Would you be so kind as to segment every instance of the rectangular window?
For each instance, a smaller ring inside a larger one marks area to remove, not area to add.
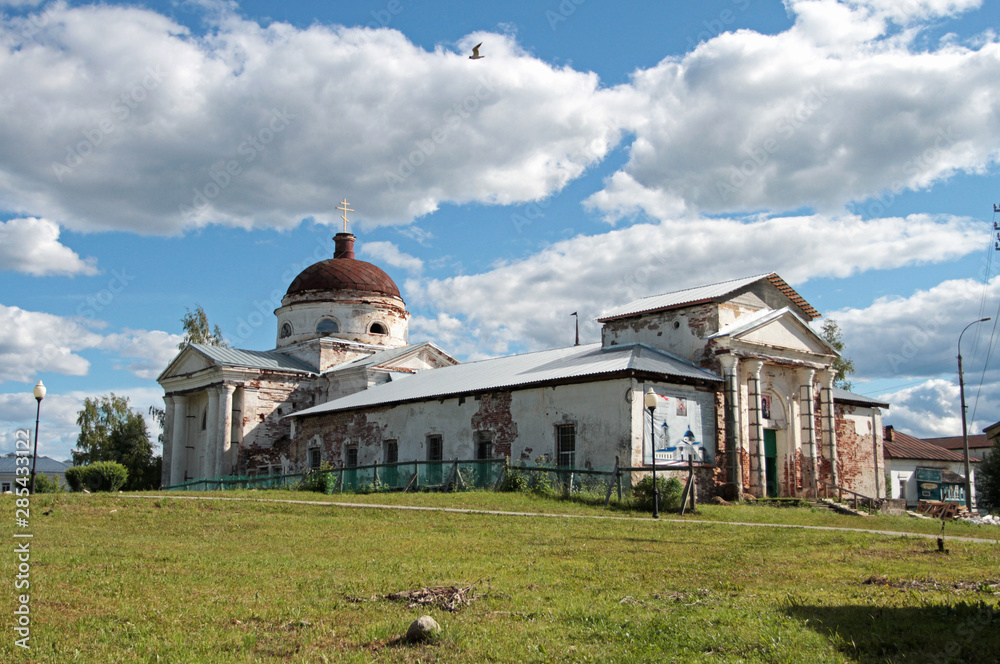
[[[426,438],[427,446],[427,460],[436,463],[428,464],[426,474],[426,483],[433,486],[442,484],[443,480],[443,464],[439,462],[443,461],[443,440],[441,435],[431,435]]]
[[[398,442],[395,440],[388,440],[383,442],[383,461],[387,464],[398,463]]]
[[[481,460],[487,460],[492,458],[493,453],[492,432],[488,431],[477,431],[475,435],[476,451],[476,459]]]
[[[565,467],[575,467],[575,425],[556,425],[556,457],[557,465]]]
[[[3,483],[2,484],[2,493],[7,493],[11,491],[11,485],[9,482],[5,482]]]
[[[351,445],[353,446],[348,446],[345,450],[345,467],[356,467],[358,464],[358,449],[356,445]]]
[[[443,460],[443,440],[441,435],[431,435],[427,437],[427,461],[439,461]]]
[[[318,470],[321,465],[321,450],[318,448],[314,448],[309,450],[309,467],[314,470]]]

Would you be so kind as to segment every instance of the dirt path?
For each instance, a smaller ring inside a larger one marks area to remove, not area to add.
[[[118,497],[140,499],[161,499],[247,502],[257,502],[367,509],[402,510],[519,517],[527,517],[632,521],[639,520],[635,517],[521,512],[455,508],[349,503],[337,502],[279,499],[242,498],[215,496],[134,495],[123,494]],[[914,537],[935,540],[940,536],[933,534],[857,528],[787,524],[759,523],[689,519],[659,518],[658,522],[684,525],[689,524],[729,525],[733,526],[783,528],[877,534],[894,537]],[[1000,540],[946,535],[945,540],[987,544],[1000,544]],[[648,517],[641,521],[652,522]]]

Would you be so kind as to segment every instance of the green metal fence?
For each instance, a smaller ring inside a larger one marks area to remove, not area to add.
[[[484,460],[416,461],[337,468],[307,473],[259,476],[232,476],[193,480],[163,488],[166,490],[189,491],[221,491],[239,489],[261,489],[296,488],[305,479],[309,479],[320,472],[325,475],[325,484],[331,492],[361,492],[430,489],[444,490],[477,488],[486,489],[494,488],[504,472],[506,458]]]

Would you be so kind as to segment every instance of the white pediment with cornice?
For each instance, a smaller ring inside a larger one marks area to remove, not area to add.
[[[768,310],[741,317],[715,334],[710,338],[722,340],[728,339],[731,345],[738,345],[746,347],[758,347],[760,352],[765,354],[772,350],[784,350],[831,357],[838,355],[812,328],[787,307],[779,310]]]

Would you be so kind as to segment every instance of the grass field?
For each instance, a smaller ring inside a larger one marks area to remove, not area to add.
[[[94,495],[36,496],[31,517],[31,651],[14,646],[15,556],[9,553],[7,592],[3,593],[4,640],[0,645],[1,662],[879,662],[1000,662],[1000,545],[947,540],[949,555],[939,554],[934,540],[860,533],[726,525],[727,520],[938,533],[940,523],[882,517],[862,519],[793,508],[703,506],[688,523],[654,522],[646,516],[524,495],[486,493],[344,496],[283,492],[241,492],[226,497],[367,502],[635,518],[616,519],[542,518],[370,509],[248,501],[215,501]],[[473,601],[454,613],[439,607],[410,607],[385,595],[435,586],[472,586]],[[435,642],[410,646],[399,639],[411,621],[426,613],[444,628]],[[949,523],[946,535],[999,537],[987,529]],[[0,504],[14,524],[14,497],[2,496]]]

